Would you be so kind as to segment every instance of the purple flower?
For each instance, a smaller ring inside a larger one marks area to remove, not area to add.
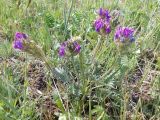
[[[111,27],[109,23],[107,21],[105,24],[105,31],[108,35],[111,31]]]
[[[25,33],[17,32],[15,34],[15,38],[13,39],[18,40],[27,39],[28,37]]]
[[[101,32],[99,31],[103,28],[104,24],[102,19],[100,18],[96,20],[94,24],[95,29],[97,32]]]
[[[121,26],[117,28],[115,34],[115,39],[120,39],[122,31],[122,27]]]
[[[63,42],[60,47],[59,49],[59,53],[58,51],[60,57],[64,57],[66,53],[66,44],[67,46],[66,42]]]
[[[106,18],[107,22],[110,22],[111,15],[110,17],[108,10],[106,10]]]
[[[134,42],[135,41],[135,37],[134,36],[130,36],[130,38],[129,36],[130,42]]]
[[[99,14],[101,16],[105,15],[104,14],[104,10],[101,8],[100,7]]]
[[[99,18],[95,20],[94,25],[96,32],[98,32],[102,35],[105,35],[110,33],[111,31],[110,18],[112,17],[109,15],[109,11],[104,9],[100,8],[98,12],[99,16]]]
[[[111,15],[110,17],[109,12],[110,11],[100,8],[98,13],[100,17],[104,19],[104,18],[108,21],[106,22],[110,22]]]
[[[62,45],[59,49],[59,56],[61,57],[65,56],[65,47],[63,46]]]
[[[74,52],[76,52],[78,54],[80,51],[81,47],[78,43],[78,42],[75,41],[73,44],[74,46]]]
[[[100,18],[96,20],[94,24],[94,25],[96,32],[100,32],[102,34],[109,34],[111,32],[111,28],[110,23]]]
[[[19,49],[22,50],[23,49],[23,45],[22,41],[17,40],[13,42],[13,46],[15,49]]]
[[[13,48],[21,50],[23,50],[24,46],[23,47],[23,42],[25,39],[26,41],[28,37],[27,34],[19,32],[16,32],[14,38],[13,44]]]
[[[69,40],[65,42],[64,42],[60,45],[59,50],[58,52],[60,57],[64,57],[66,54],[66,53],[70,52],[71,54],[76,55],[80,52],[81,48],[80,44],[76,41]]]
[[[132,28],[124,27],[123,30],[123,34],[125,38],[129,38],[129,36],[132,36],[134,31]]]
[[[133,35],[134,34],[134,30],[131,28],[127,27],[123,27],[119,26],[116,30],[115,35],[114,37],[115,41],[119,41],[123,43],[124,42],[128,40],[131,42],[135,41],[135,39]]]

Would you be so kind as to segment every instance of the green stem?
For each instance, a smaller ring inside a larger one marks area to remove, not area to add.
[[[89,86],[90,90],[89,101],[89,120],[93,120],[92,119],[91,106],[91,100],[92,102],[91,94],[92,90],[91,89],[91,84],[89,85],[90,87]]]
[[[55,68],[52,69],[49,63],[49,60],[48,62],[46,58],[42,59],[44,60],[46,66],[53,76],[53,77],[58,78],[60,78],[56,75],[59,74],[55,69]],[[55,80],[53,78],[53,83],[55,87],[57,92],[62,104],[63,104],[63,107],[65,111],[66,111],[65,107],[63,103],[63,101],[57,86]]]
[[[101,47],[103,44],[104,40],[102,39],[105,37],[101,37],[103,38],[98,39],[97,45],[96,46],[94,50],[93,49],[92,60],[93,65],[95,61],[95,58],[97,54],[101,49]]]
[[[85,73],[83,63],[84,59],[83,61],[83,56],[81,52],[79,55],[80,66],[80,70],[82,75],[82,82],[84,86],[85,82],[85,74],[84,71]]]
[[[66,19],[66,11],[65,11],[67,8],[67,3],[65,3],[65,4],[64,10],[65,8],[64,13],[65,17],[64,15],[65,19],[64,17],[65,21],[65,38],[67,34],[67,32],[68,24],[70,16],[73,6],[73,0],[72,0],[71,7],[70,6],[68,17]]]

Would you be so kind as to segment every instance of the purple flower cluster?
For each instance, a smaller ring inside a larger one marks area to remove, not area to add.
[[[24,46],[23,47],[23,42],[25,39],[26,41],[28,37],[27,34],[19,32],[16,32],[15,35],[13,43],[13,48],[21,50],[23,50]]]
[[[110,33],[111,31],[111,24],[110,26],[111,17],[108,10],[100,8],[98,12],[99,17],[95,20],[94,25],[96,32],[100,33],[102,35],[106,35]],[[115,43],[119,45],[122,45],[124,43],[130,43],[135,41],[134,33],[134,29],[133,29],[129,27],[124,27],[118,26],[120,27],[117,27],[115,32],[114,39]],[[59,48],[58,53],[60,57],[64,57],[67,53],[69,53],[73,55],[78,55],[76,54],[80,53],[81,47],[79,43],[77,41],[79,40],[74,40],[74,39],[78,39],[78,37],[76,38],[76,37],[62,43],[61,44]],[[13,48],[21,50],[26,50],[26,46],[28,47],[30,44],[30,41],[28,42],[28,35],[24,33],[20,32],[16,32],[15,35],[13,43]],[[31,49],[34,49],[34,46],[30,46]],[[28,43],[29,43],[29,44],[25,44]]]
[[[98,12],[99,17],[95,20],[94,25],[94,29],[95,27],[96,32],[100,33],[101,35],[105,35],[110,33],[111,31],[111,24],[110,26],[111,16],[109,15],[109,11],[105,9],[100,8]],[[119,28],[118,26],[115,32],[114,39],[115,43],[116,43],[120,44],[125,43],[127,44],[135,41],[135,38],[133,34],[134,34],[134,29],[127,27],[123,27],[119,26]]]
[[[135,40],[134,35],[133,37],[134,31],[134,29],[128,27],[124,27],[118,26],[120,27],[117,27],[114,38],[115,42],[119,42],[124,43],[129,41],[130,42],[134,42]]]
[[[104,9],[100,8],[99,13],[98,11],[99,17],[95,20],[94,25],[96,32],[97,32],[104,35],[109,34],[111,31],[110,18],[112,17],[109,15],[109,11]]]
[[[100,8],[99,12],[98,13],[101,18],[106,19],[107,22],[110,22],[111,15],[110,17],[109,12],[110,11]]]
[[[64,42],[60,45],[59,50],[58,52],[60,57],[64,57],[66,54],[69,49],[69,52],[75,55],[76,55],[80,52],[81,48],[80,44],[76,41],[67,41],[65,42]]]

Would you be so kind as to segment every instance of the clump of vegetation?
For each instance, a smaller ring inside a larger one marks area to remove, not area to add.
[[[160,24],[159,10],[160,2],[157,0],[153,1],[127,0],[104,1],[106,0],[95,1],[91,0],[73,0],[69,1],[57,0],[36,1],[30,0],[1,0],[0,3],[0,91],[0,119],[5,120],[15,120],[20,119],[25,120],[29,119],[34,120],[90,120],[159,120],[160,116],[160,51],[159,46]]]

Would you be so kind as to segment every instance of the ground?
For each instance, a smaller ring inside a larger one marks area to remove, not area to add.
[[[160,0],[151,1],[145,0],[105,0],[71,0],[67,1],[59,0],[0,0],[0,120],[77,120],[160,120],[160,43],[160,15]],[[95,20],[99,19],[98,11],[100,8],[107,9],[111,18],[110,22],[111,32],[104,35],[105,31],[102,32],[95,30]],[[114,41],[116,28],[120,26],[127,27],[134,29],[134,35],[135,41],[132,43],[117,43]],[[28,39],[34,43],[29,43],[27,50],[20,50],[14,49],[15,32],[22,32],[28,35]],[[64,57],[59,56],[59,49],[63,42],[69,40],[68,50]],[[75,40],[81,47],[80,52],[76,53],[72,44]]]

